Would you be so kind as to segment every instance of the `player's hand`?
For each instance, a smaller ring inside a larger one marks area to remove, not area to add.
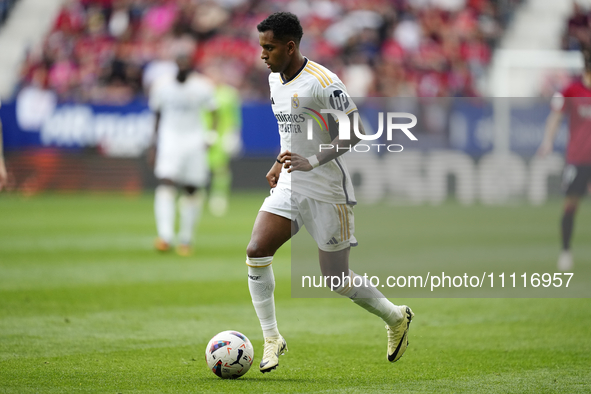
[[[546,156],[553,151],[553,142],[551,141],[543,141],[538,150],[536,154],[537,156],[544,157]]]
[[[279,160],[283,163],[283,167],[286,168],[288,173],[295,171],[304,171],[306,172],[312,170],[313,168],[308,159],[298,154],[286,151],[279,155]]]
[[[2,190],[7,183],[8,176],[7,175],[7,171],[5,165],[4,160],[1,156],[0,158],[0,191]]]
[[[273,166],[269,171],[266,176],[266,178],[271,188],[275,188],[277,185],[281,171],[282,164],[277,162],[275,162]]]

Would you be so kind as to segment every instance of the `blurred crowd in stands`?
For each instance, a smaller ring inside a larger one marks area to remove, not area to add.
[[[303,54],[337,73],[344,80],[352,97],[379,96],[418,96],[425,97],[478,96],[478,82],[490,61],[491,52],[515,8],[523,0],[268,0],[67,0],[41,45],[30,49],[22,66],[20,86],[53,91],[61,101],[123,104],[145,96],[152,81],[160,74],[171,71],[173,58],[180,53],[190,53],[197,69],[204,72],[209,70],[224,75],[226,82],[237,87],[245,100],[268,100],[268,71],[260,58],[256,25],[272,12],[286,10],[293,12],[300,17],[304,30],[301,48]]]
[[[561,49],[569,51],[579,51],[584,44],[591,45],[591,7],[586,7],[574,0],[572,2],[572,11],[564,27],[561,42]],[[553,96],[556,92],[560,92],[568,86],[574,79],[579,77],[580,72],[576,72],[566,69],[553,69],[546,72],[543,78],[540,90],[540,96],[548,98]]]
[[[591,8],[586,8],[575,1],[573,4],[573,11],[567,22],[562,41],[562,48],[565,50],[580,50],[582,44],[591,45]]]

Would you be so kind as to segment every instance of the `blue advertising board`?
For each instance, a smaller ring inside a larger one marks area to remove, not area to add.
[[[74,149],[84,147],[99,147],[106,155],[132,157],[141,155],[151,142],[154,118],[145,102],[136,102],[122,106],[79,104],[57,104],[54,109],[43,118],[36,117],[36,123],[23,118],[23,111],[19,111],[17,102],[9,101],[0,106],[0,115],[4,128],[4,145],[7,150],[16,150],[28,147],[50,146]],[[479,156],[492,151],[495,131],[493,100],[456,99],[449,108],[448,140],[450,148],[462,151],[473,156]],[[269,104],[252,102],[242,105],[242,127],[243,157],[253,157],[274,156],[280,151],[276,120]],[[549,104],[540,100],[511,100],[510,111],[510,150],[523,155],[533,155],[543,137],[545,120],[549,112]],[[555,143],[556,150],[561,152],[565,149],[567,138],[566,123],[564,123]]]

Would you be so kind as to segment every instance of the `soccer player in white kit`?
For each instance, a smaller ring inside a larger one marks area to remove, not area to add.
[[[207,130],[203,119],[204,111],[211,111],[214,118],[214,128],[217,120],[214,85],[205,77],[193,72],[190,57],[180,55],[177,59],[178,71],[176,76],[164,76],[156,81],[150,91],[149,106],[156,114],[155,135],[155,174],[159,184],[156,189],[154,206],[158,237],[155,242],[156,249],[160,251],[169,251],[175,239],[175,227],[177,188],[181,189],[181,195],[178,200],[180,217],[177,252],[184,256],[190,255],[194,227],[200,215],[203,200],[198,191],[208,183],[209,170],[207,160],[207,149],[211,131]]]
[[[355,202],[351,180],[344,164],[338,157],[359,140],[352,132],[351,140],[330,139],[328,131],[315,128],[313,140],[307,141],[305,132],[298,130],[299,111],[301,105],[318,112],[322,109],[339,109],[349,116],[351,125],[356,108],[339,78],[326,68],[304,57],[298,50],[303,31],[298,18],[289,12],[280,12],[271,15],[257,26],[259,33],[259,43],[262,48],[261,58],[272,72],[269,77],[272,107],[277,120],[281,142],[281,152],[266,177],[273,192],[264,202],[256,218],[247,251],[248,281],[253,304],[261,325],[265,340],[263,357],[260,366],[261,373],[269,372],[277,367],[279,356],[287,350],[286,340],[278,332],[273,294],[275,285],[272,267],[273,255],[303,225],[316,241],[319,249],[319,261],[322,275],[354,278],[358,275],[349,270],[349,250],[355,244],[352,206]],[[360,277],[333,290],[385,321],[388,339],[387,357],[390,362],[397,361],[407,349],[409,325],[414,315],[409,307],[394,305],[366,281]],[[318,151],[319,143],[332,144],[335,148]],[[302,105],[300,98],[310,98]],[[297,181],[291,181],[297,174]],[[351,283],[362,284],[353,287]]]

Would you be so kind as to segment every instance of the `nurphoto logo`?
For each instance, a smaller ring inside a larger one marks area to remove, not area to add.
[[[376,133],[368,135],[361,133],[359,129],[359,114],[357,111],[353,113],[353,131],[356,137],[363,141],[374,141],[379,139],[384,133],[384,128],[386,131],[386,137],[388,141],[392,141],[394,130],[401,130],[410,140],[415,141],[417,140],[416,136],[409,130],[417,124],[417,120],[416,116],[410,113],[400,112],[386,112],[385,117],[383,112],[378,112],[378,129]],[[307,140],[313,140],[313,125],[314,121],[322,128],[329,128],[322,114],[333,114],[338,120],[339,129],[338,134],[340,141],[351,140],[351,130],[349,118],[345,112],[334,109],[321,109],[320,113],[307,107],[303,107],[314,113],[304,113],[310,116],[307,120]],[[394,153],[402,152],[403,146],[399,144],[392,144],[378,143],[366,144],[360,143],[353,146],[337,146],[336,150],[345,150],[359,152],[368,152],[372,150],[379,152],[383,150]],[[336,147],[332,144],[319,144],[319,151],[331,149]],[[402,119],[400,118],[410,119],[409,123],[395,123],[395,119]],[[386,120],[386,127],[384,127],[384,117]]]

